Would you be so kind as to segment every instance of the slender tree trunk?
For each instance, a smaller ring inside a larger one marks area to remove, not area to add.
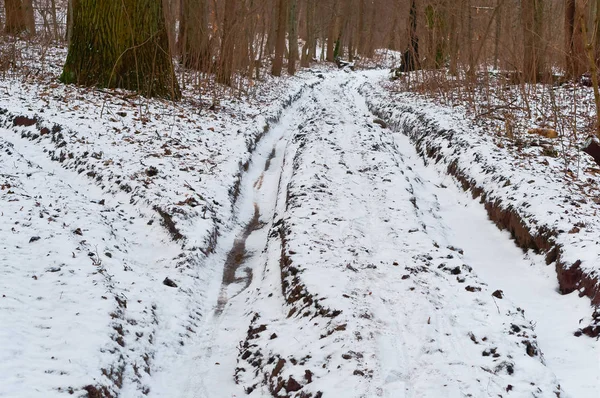
[[[217,70],[217,81],[222,84],[231,85],[231,83],[233,72],[235,41],[235,21],[237,5],[237,0],[226,0],[225,3],[221,42],[221,49],[219,62],[219,66]]]
[[[298,56],[298,41],[297,24],[298,26],[297,17],[297,0],[289,0],[289,32],[288,36],[289,45],[288,68],[288,72],[290,75],[294,75],[296,71],[296,63]]]
[[[306,15],[305,19],[306,27],[306,42],[302,50],[301,65],[303,67],[310,67],[311,50],[312,44],[314,40],[314,29],[313,12],[314,4],[315,0],[307,0],[306,5]]]
[[[57,41],[60,39],[59,32],[59,28],[57,18],[57,13],[56,0],[51,0],[51,15],[53,28],[53,32],[54,40]]]
[[[588,41],[588,35],[587,22],[584,17],[584,13],[581,13],[580,20],[586,53],[588,58],[591,74],[592,84],[596,109],[596,136],[600,139],[600,92],[598,76],[598,70],[596,61],[595,56],[595,49],[592,42]]]
[[[596,63],[599,67],[600,65],[600,0],[596,0],[595,3],[595,22],[594,43],[595,49]]]
[[[179,52],[177,47],[176,34],[176,2],[180,2],[180,0],[162,0],[163,6],[163,10],[165,17],[167,34],[169,42],[169,46],[174,56]]]
[[[331,15],[329,23],[328,30],[327,47],[326,60],[333,63],[335,56],[335,50],[337,43],[338,36],[337,31],[338,30],[337,25],[338,20],[337,11],[337,7],[338,1],[334,0],[331,12]]]
[[[377,8],[372,0],[371,5],[370,26],[368,40],[367,49],[366,53],[367,57],[371,58],[374,56],[375,44],[374,34],[375,30],[376,19],[376,15]]]
[[[366,35],[365,26],[366,26],[365,22],[366,14],[366,0],[359,0],[358,19],[358,28],[357,41],[356,48],[359,55],[364,55],[366,52],[366,40],[367,42]]]
[[[24,8],[21,0],[5,0],[4,2],[6,19],[5,26],[5,34],[15,35],[19,34],[27,30],[27,27],[25,17]]]
[[[116,87],[135,91],[149,97],[160,97],[174,99],[180,99],[180,91],[173,69],[161,0],[122,0],[118,2],[110,0],[73,0],[73,29],[72,38],[61,78],[64,83],[73,83],[87,86]]]
[[[471,0],[467,0],[467,40],[468,62],[468,75],[472,77],[475,75],[476,69],[474,56],[473,45],[473,25],[472,8],[472,4]],[[523,0],[526,1],[531,1],[529,0]]]
[[[280,0],[271,0],[271,2],[274,2],[272,9],[271,7],[269,30],[267,38],[266,50],[266,54],[270,55],[274,53],[276,45],[277,31],[279,19],[278,8]]]
[[[419,55],[419,41],[417,33],[417,11],[416,0],[411,0],[411,4],[409,14],[409,49],[403,54],[402,67],[402,71],[407,72],[418,70],[420,64]]]
[[[67,20],[65,32],[65,38],[68,44],[72,43],[71,42],[73,30],[73,22],[74,18],[73,13],[73,1],[75,0],[67,0]]]
[[[278,8],[277,29],[275,43],[275,55],[272,66],[272,76],[281,76],[283,65],[283,59],[285,51],[286,19],[287,1],[285,0],[278,0]]]
[[[583,5],[580,0],[565,0],[565,18],[564,27],[565,43],[566,65],[566,72],[568,77],[572,78],[576,78],[582,75],[586,69],[584,42],[582,31],[581,20],[580,15],[583,9]]]
[[[36,33],[35,17],[33,5],[32,0],[23,0],[23,7],[24,15],[28,33],[31,36],[35,35]]]
[[[180,42],[179,46],[183,63],[185,67],[197,70],[201,70],[208,71],[210,66],[210,56],[208,31],[209,25],[208,21],[209,17],[208,9],[206,0],[182,0],[181,4],[180,31]]]
[[[523,64],[523,78],[525,82],[536,83],[540,81],[543,77],[544,67],[543,50],[542,46],[543,10],[544,5],[543,0],[522,0],[521,3],[524,43]]]
[[[450,20],[450,65],[449,72],[452,76],[456,76],[458,71],[458,48],[459,44],[458,35],[458,27],[456,21],[457,17],[456,12],[456,8],[451,9]],[[464,0],[461,0],[460,5],[462,6]]]
[[[501,8],[502,0],[496,0],[496,25],[494,43],[494,70],[498,70],[499,52],[499,46],[500,38],[502,23],[502,12]]]

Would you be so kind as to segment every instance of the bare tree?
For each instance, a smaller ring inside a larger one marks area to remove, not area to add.
[[[283,65],[283,60],[285,49],[286,26],[287,18],[286,19],[287,11],[287,0],[278,0],[278,11],[277,26],[275,42],[275,54],[272,66],[272,72],[271,72],[273,76],[281,76]]]
[[[200,70],[208,70],[211,58],[210,53],[208,28],[209,30],[209,14],[208,3],[204,0],[181,0],[181,8],[179,46],[183,64],[189,68]]]
[[[237,5],[237,0],[225,0],[225,4],[221,40],[221,45],[220,58],[217,73],[216,72],[218,82],[226,85],[230,85],[233,74],[235,39],[236,34],[235,29],[235,20]]]
[[[297,27],[298,23],[297,18],[297,0],[289,0],[289,27],[288,40],[289,44],[288,59],[288,73],[293,76],[296,72],[296,62],[298,58],[298,38]]]
[[[13,35],[21,33],[27,30],[24,7],[21,0],[5,0],[4,2],[6,19],[5,26],[5,33]]]
[[[543,22],[544,0],[521,0],[521,7],[524,43],[523,60],[523,77],[524,81],[534,83],[538,82],[543,78],[545,65],[544,62],[542,42],[543,34],[542,32]]]

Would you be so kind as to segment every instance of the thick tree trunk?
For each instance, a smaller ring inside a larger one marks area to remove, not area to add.
[[[161,0],[122,0],[118,2],[111,0],[73,0],[73,29],[72,38],[61,78],[64,83],[73,83],[88,86],[115,88],[122,88],[135,91],[145,96],[167,98],[175,100],[180,98],[180,90],[173,69]]]
[[[217,81],[222,84],[231,85],[231,81],[233,74],[234,55],[235,43],[235,20],[237,5],[237,0],[226,0],[225,5],[224,12],[223,29],[221,41],[221,48],[219,66],[217,73]]]
[[[272,72],[271,72],[273,76],[281,76],[283,65],[283,60],[285,49],[285,45],[287,4],[287,0],[278,0],[278,7],[277,28],[275,42],[275,54],[272,66]]]
[[[524,42],[523,65],[523,78],[525,82],[536,83],[543,79],[544,75],[544,63],[542,42],[543,24],[543,14],[544,4],[543,0],[521,0],[521,6]]]
[[[209,38],[208,33],[209,25],[208,21],[209,17],[207,3],[205,0],[182,0],[181,7],[179,47],[182,61],[185,67],[193,69],[207,71],[210,66]]]
[[[16,35],[26,31],[27,29],[23,4],[22,4],[21,0],[5,0],[4,2],[6,19],[5,26],[5,34]]]
[[[298,48],[297,17],[297,0],[289,0],[289,32],[288,36],[289,45],[288,68],[288,72],[290,75],[294,75],[296,71],[296,63],[298,56]]]

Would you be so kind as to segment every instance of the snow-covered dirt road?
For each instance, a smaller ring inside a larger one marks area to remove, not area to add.
[[[407,139],[375,123],[357,89],[367,80],[381,78],[381,72],[358,74],[338,72],[327,75],[323,83],[304,93],[260,143],[243,178],[236,226],[222,237],[206,266],[214,276],[202,295],[207,298],[199,312],[204,314],[195,331],[197,338],[181,355],[156,360],[163,365],[153,377],[149,395],[153,397],[393,397],[596,397],[600,389],[600,354],[598,341],[573,336],[577,318],[589,313],[589,300],[557,294],[555,276],[537,255],[525,254],[488,220],[482,208],[440,171],[424,165]]]
[[[265,103],[265,116],[259,111],[231,125],[223,115],[223,133],[186,131],[186,121],[176,125],[177,157],[155,157],[173,145],[158,133],[144,130],[97,152],[114,137],[81,127],[65,133],[72,156],[54,158],[54,132],[38,136],[39,125],[0,131],[0,385],[2,398],[82,396],[109,398],[229,398],[233,397],[356,398],[552,397],[595,398],[600,394],[600,341],[574,335],[580,320],[590,314],[590,299],[558,294],[555,271],[538,255],[523,252],[487,218],[484,208],[439,167],[424,164],[408,138],[389,129],[369,112],[361,91],[384,77],[386,72],[308,71],[311,83],[290,98],[292,105],[279,115],[277,103]],[[132,175],[142,177],[133,192],[116,189],[107,168],[120,172],[124,165],[141,169]],[[224,152],[215,159],[215,171],[195,172],[188,164],[192,158],[211,160],[215,142],[220,142]],[[237,200],[231,198],[233,176],[243,169]],[[144,162],[156,162],[157,178],[146,176],[149,164],[136,160],[143,155]],[[82,173],[88,151],[95,173]],[[180,238],[175,239],[162,224],[169,220]],[[138,139],[126,153],[118,145]],[[168,210],[167,218],[157,213],[156,203]],[[160,149],[139,150],[146,144]],[[201,249],[208,238],[210,250]],[[262,127],[261,119],[273,121]]]

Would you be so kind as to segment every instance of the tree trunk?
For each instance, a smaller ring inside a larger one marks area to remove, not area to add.
[[[458,72],[458,64],[459,48],[458,31],[456,9],[455,7],[451,12],[450,19],[450,37],[449,41],[450,51],[450,65],[449,72],[452,76],[456,76]],[[462,5],[464,0],[461,0],[460,5]]]
[[[472,77],[475,77],[476,67],[474,58],[473,43],[473,25],[472,8],[472,4],[471,0],[467,0],[467,41],[468,63],[468,69],[467,74]],[[529,1],[531,0],[524,0]]]
[[[377,8],[374,3],[375,2],[371,1],[371,9],[370,24],[371,28],[369,30],[369,35],[366,54],[367,54],[367,57],[371,58],[374,56],[375,44],[374,34],[376,21],[376,14]]]
[[[183,65],[188,68],[199,70],[208,71],[210,64],[210,59],[208,30],[209,26],[208,19],[209,17],[207,3],[205,0],[182,0],[181,4],[180,31],[180,41],[179,46]]]
[[[598,70],[595,57],[595,49],[592,42],[588,40],[588,35],[587,22],[584,17],[584,13],[582,12],[580,17],[580,21],[582,29],[582,35],[584,40],[584,44],[585,48],[588,58],[591,75],[592,84],[596,109],[596,136],[600,138],[600,91],[598,75]]]
[[[358,24],[358,30],[357,50],[359,55],[364,55],[366,52],[366,31],[365,26],[366,26],[365,22],[366,14],[366,0],[359,0],[359,8],[358,15],[359,19]]]
[[[68,44],[72,43],[71,42],[73,29],[73,0],[67,0],[67,20],[65,34],[65,38]]]
[[[219,64],[217,72],[217,81],[222,84],[231,85],[233,72],[235,41],[235,20],[237,4],[237,0],[226,0],[225,3],[222,35],[221,42],[221,48]]]
[[[272,66],[272,76],[281,76],[281,72],[283,67],[283,60],[285,49],[286,22],[287,0],[278,0],[278,10],[277,27],[275,43],[275,55]]]
[[[501,30],[502,23],[501,12],[502,12],[501,8],[502,0],[497,0],[496,3],[496,21],[495,19],[496,25],[494,43],[494,70],[498,70],[499,52],[499,46]]]
[[[296,71],[296,63],[298,56],[298,52],[297,13],[297,0],[289,0],[289,35],[288,39],[289,43],[288,70],[289,75],[294,75]]]
[[[337,43],[338,36],[337,33],[337,0],[334,0],[331,13],[328,29],[327,47],[326,60],[333,63],[335,56],[335,50]]]
[[[181,0],[162,0],[163,5],[163,9],[166,25],[167,35],[169,42],[169,46],[171,50],[173,56],[177,56],[178,52],[176,37],[176,27],[177,11],[176,13],[177,3]]]
[[[33,5],[31,0],[23,0],[23,7],[24,15],[28,33],[31,36],[35,35],[36,33],[35,17]]]
[[[314,6],[315,0],[307,0],[306,5],[306,42],[302,50],[301,63],[301,67],[310,67],[310,62],[311,56],[312,44],[314,41],[314,21],[313,17],[314,15]]]
[[[4,2],[6,19],[5,26],[5,33],[11,35],[17,35],[27,30],[25,18],[24,8],[21,0],[5,0]]]
[[[564,25],[565,37],[566,71],[568,77],[573,78],[577,78],[583,74],[586,70],[585,61],[584,39],[582,36],[581,21],[580,14],[583,7],[579,0],[565,0],[565,21]]]
[[[542,79],[544,74],[544,64],[542,43],[543,13],[543,9],[544,5],[543,0],[521,0],[521,6],[523,30],[524,42],[523,65],[523,78],[525,82],[536,83]]]
[[[600,0],[596,0],[595,5],[596,9],[595,10],[595,28],[594,41],[596,60],[597,65],[600,67]]]
[[[417,11],[416,0],[411,0],[411,3],[409,15],[409,47],[407,51],[403,54],[402,61],[402,72],[409,72],[417,70],[419,67],[419,42],[417,34]]]
[[[61,78],[64,83],[73,83],[88,86],[115,88],[122,88],[135,91],[145,96],[167,98],[175,100],[180,98],[180,91],[173,69],[161,0],[122,0],[118,2],[110,0],[73,0],[73,29],[72,38]]]
[[[60,40],[59,32],[59,28],[57,18],[57,13],[56,0],[51,0],[51,14],[53,29],[53,34],[55,42]]]

